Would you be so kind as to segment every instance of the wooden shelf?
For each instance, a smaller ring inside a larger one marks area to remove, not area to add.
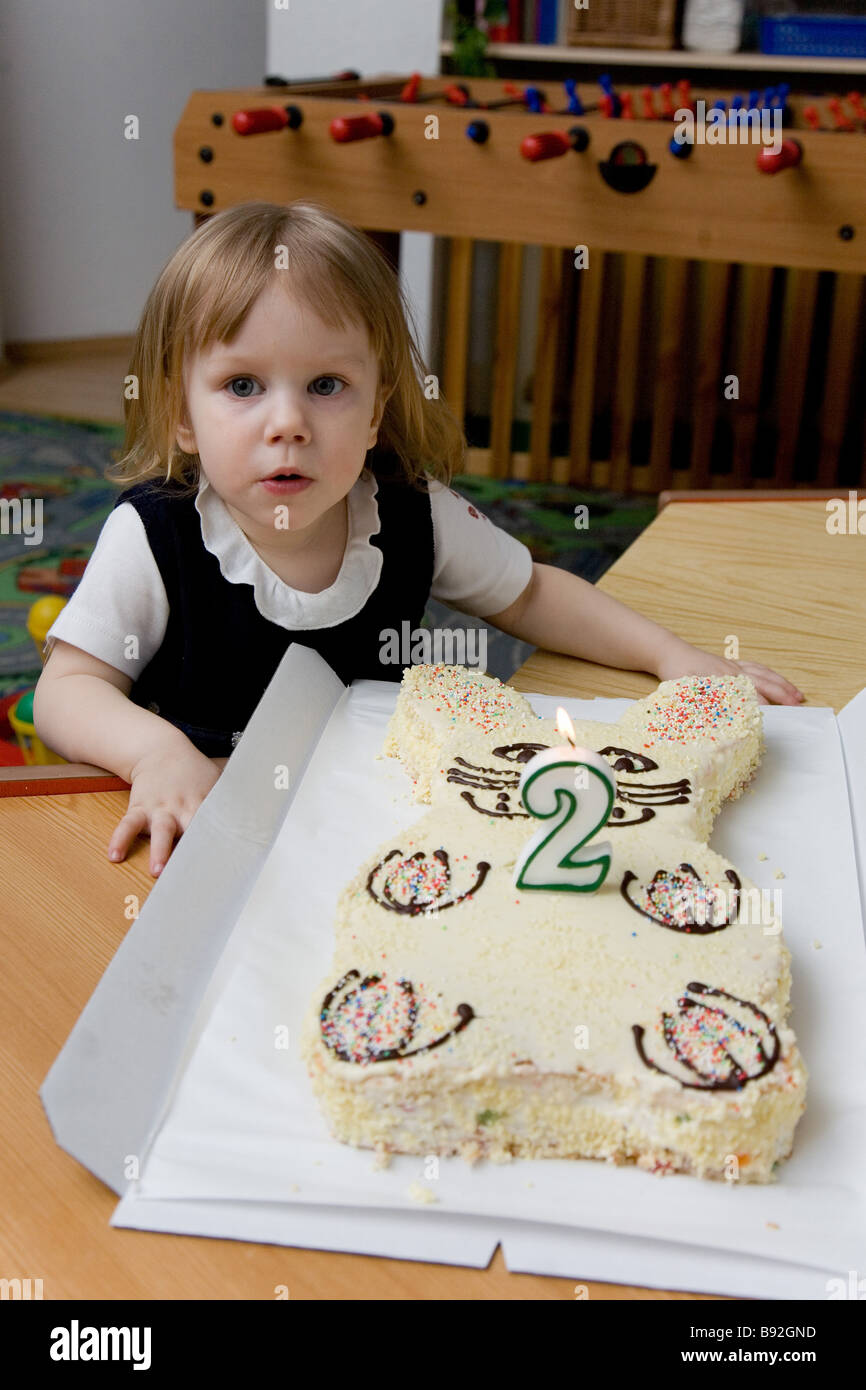
[[[753,52],[704,53],[687,50],[653,50],[530,44],[526,43],[489,44],[486,53],[492,59],[572,63],[577,64],[671,67],[725,70],[831,73],[861,76],[866,74],[866,59],[828,58],[792,55],[777,56]],[[440,56],[452,56],[453,41],[441,41]]]

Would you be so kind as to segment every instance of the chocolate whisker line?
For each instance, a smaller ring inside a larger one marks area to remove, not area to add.
[[[508,774],[494,778],[463,773],[458,770],[450,770],[445,780],[449,783],[470,786],[480,789],[501,790],[507,789],[512,790],[518,787],[520,779]]]
[[[472,764],[460,756],[455,756],[455,763],[461,765],[459,767],[482,773],[496,774],[503,777],[508,777],[515,786],[519,783],[520,775],[518,772],[512,772],[508,770],[494,767],[486,767]],[[449,770],[452,771],[459,771],[458,767]]]
[[[626,804],[660,806],[689,804],[690,795],[681,793],[672,796],[669,791],[652,789],[640,790],[633,791],[629,788],[623,788],[617,786],[616,799]]]
[[[681,779],[675,782],[650,784],[634,783],[627,782],[617,779],[617,789],[623,788],[628,791],[639,791],[654,794],[660,794],[670,792],[681,793],[692,791],[688,779]]]

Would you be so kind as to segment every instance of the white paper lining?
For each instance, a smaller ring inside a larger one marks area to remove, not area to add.
[[[501,1231],[537,1231],[539,1222],[584,1229],[572,1239],[603,1245],[605,1234],[678,1244],[685,1261],[670,1256],[669,1267],[685,1268],[689,1248],[751,1255],[842,1275],[864,1262],[866,1227],[862,1165],[866,1092],[859,1018],[866,1000],[866,964],[849,804],[837,722],[831,710],[765,707],[767,751],[753,788],[718,819],[711,843],[762,889],[781,888],[785,934],[793,956],[793,1021],[810,1076],[807,1111],[797,1128],[794,1153],[774,1186],[730,1188],[681,1176],[660,1179],[634,1169],[589,1162],[529,1161],[468,1167],[461,1159],[439,1159],[439,1178],[426,1177],[423,1157],[397,1156],[386,1170],[373,1171],[372,1155],[333,1142],[314,1102],[297,1049],[300,1018],[329,970],[334,909],[341,887],[372,848],[426,812],[409,800],[408,780],[395,760],[377,760],[397,687],[360,681],[339,701],[224,954],[187,1050],[187,1063],[142,1174],[114,1219],[144,1225],[149,1203],[163,1211],[178,1200],[287,1204],[274,1224],[275,1240],[299,1206],[361,1208],[380,1223],[387,1210],[428,1221],[459,1213],[499,1219]],[[562,702],[574,718],[614,719],[630,702],[531,696],[536,712],[550,716]],[[428,1188],[439,1200],[422,1212],[406,1193],[414,1182]],[[288,1029],[289,1049],[275,1047],[274,1028]]]

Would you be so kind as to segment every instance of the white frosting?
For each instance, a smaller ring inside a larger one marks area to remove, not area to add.
[[[516,692],[474,672],[438,666],[407,670],[385,744],[413,773],[416,799],[432,803],[428,814],[381,847],[347,884],[339,903],[333,969],[308,1018],[304,1048],[317,1091],[339,1138],[414,1152],[492,1152],[605,1156],[723,1177],[726,1156],[739,1153],[747,1180],[768,1180],[773,1164],[789,1151],[794,1124],[804,1105],[805,1072],[788,1025],[789,959],[778,921],[755,911],[761,899],[754,885],[705,843],[721,800],[737,795],[761,756],[761,713],[748,678],[700,678],[666,683],[614,725],[581,720],[575,727],[575,742],[601,754],[615,770],[618,798],[601,836],[612,845],[611,871],[595,894],[514,888],[514,863],[540,823],[526,814],[517,791],[531,743],[559,747],[563,737]],[[466,1096],[465,1113],[455,1120],[455,1093]],[[579,1096],[585,1103],[580,1119],[568,1109]]]

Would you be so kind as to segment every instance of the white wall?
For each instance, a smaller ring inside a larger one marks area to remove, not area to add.
[[[352,66],[366,76],[381,72],[436,74],[443,0],[280,0],[221,0],[0,0],[0,300],[4,339],[26,342],[132,334],[157,271],[192,228],[191,214],[174,209],[172,136],[189,94],[194,89],[257,86],[268,72],[292,78],[324,75]],[[423,349],[429,336],[431,237],[413,234],[403,236],[403,281],[416,310]],[[131,113],[140,119],[140,140],[124,139],[124,118]]]
[[[439,51],[445,0],[282,0],[289,8],[268,10],[267,43],[267,70],[291,79],[327,75],[351,67],[366,77],[387,73],[407,75],[415,69],[428,76],[439,73]],[[401,240],[401,281],[413,307],[422,352],[430,358],[431,340],[433,238],[425,234],[404,233]]]
[[[268,7],[267,36],[268,70],[292,79],[323,75],[347,68],[356,69],[365,77],[387,72],[407,74],[415,68],[427,76],[439,72],[438,48],[445,0],[273,0],[273,7]]]
[[[5,340],[31,341],[131,334],[158,270],[192,228],[192,215],[174,208],[172,136],[191,90],[259,85],[266,71],[266,0],[22,0],[3,0],[0,15],[0,299]],[[123,118],[132,112],[140,118],[140,140],[124,140]]]

